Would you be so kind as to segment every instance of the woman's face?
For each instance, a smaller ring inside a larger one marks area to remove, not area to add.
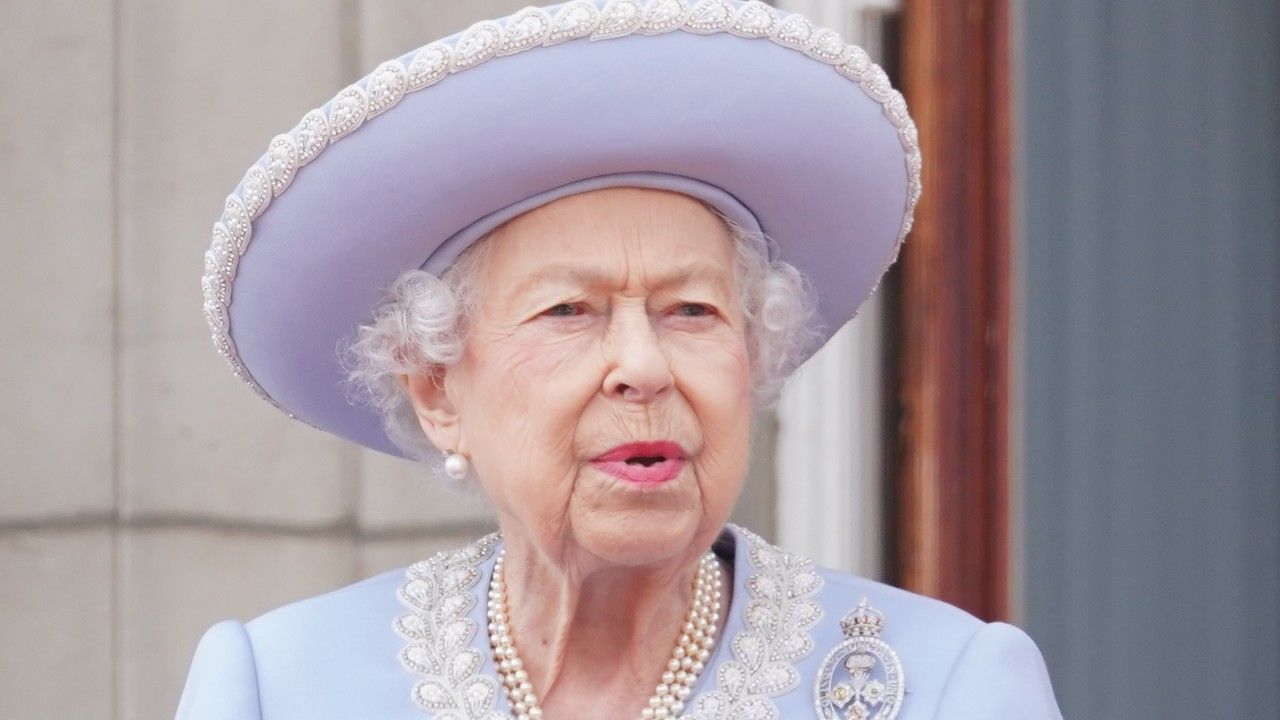
[[[457,426],[443,429],[447,445],[468,455],[483,488],[500,513],[504,530],[521,532],[545,554],[569,558],[574,553],[609,564],[645,566],[683,558],[710,541],[727,520],[746,473],[752,405],[749,363],[729,233],[717,217],[688,196],[660,190],[620,187],[567,196],[515,218],[497,235],[470,338],[461,361],[446,371],[444,386]],[[624,479],[593,460],[617,446],[638,441],[673,441],[684,451],[684,462],[670,479],[646,482]]]

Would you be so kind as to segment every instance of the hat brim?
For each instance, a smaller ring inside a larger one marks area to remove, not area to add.
[[[389,62],[330,102],[308,116],[292,132],[276,138],[227,203],[206,262],[206,313],[221,351],[258,393],[296,418],[373,449],[401,457],[374,410],[351,402],[339,355],[395,278],[412,267],[439,274],[473,240],[506,219],[569,192],[613,185],[661,186],[703,198],[744,224],[756,226],[776,241],[780,256],[813,280],[825,340],[853,316],[897,255],[919,193],[919,158],[914,129],[898,94],[859,48],[815,37],[794,48],[776,34],[754,38],[733,30],[682,27],[647,35],[642,26],[611,37],[569,39],[499,54],[484,46],[520,22],[538,27],[537,12],[553,24],[564,5],[552,5],[476,26],[427,46],[454,52],[453,65],[424,87],[412,66],[421,49]],[[763,4],[715,0],[741,18],[746,6],[765,7],[778,24],[790,16]],[[323,143],[308,135],[308,126],[326,132]],[[263,196],[262,178],[276,181]]]

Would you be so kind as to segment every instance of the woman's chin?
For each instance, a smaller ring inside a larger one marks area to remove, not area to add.
[[[573,529],[575,541],[583,550],[609,564],[636,567],[660,565],[685,556],[700,530],[701,513],[693,508],[637,508],[599,514],[588,513],[574,520]]]
[[[667,480],[660,482],[634,482],[592,465],[584,469],[577,482],[571,502],[571,517],[575,541],[586,551],[608,563],[627,566],[659,565],[686,556],[692,543],[702,534],[719,531],[704,527],[708,517],[714,517],[703,505],[704,495],[692,462],[686,462]]]

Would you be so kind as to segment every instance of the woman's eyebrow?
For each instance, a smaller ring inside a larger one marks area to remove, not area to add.
[[[511,293],[517,295],[524,293],[539,283],[546,281],[561,280],[584,287],[597,287],[616,281],[612,274],[597,269],[569,263],[554,263],[542,267],[519,282],[512,288]],[[676,271],[662,275],[651,281],[650,285],[656,289],[698,281],[705,282],[725,292],[729,290],[722,267],[706,262],[699,262],[684,266]]]
[[[555,280],[562,280],[582,285],[594,285],[603,284],[606,280],[605,275],[599,271],[578,265],[563,263],[553,263],[540,268],[515,285],[512,290],[513,294],[520,294],[543,282]]]
[[[708,262],[702,262],[684,267],[677,271],[665,276],[660,277],[655,284],[655,287],[664,287],[702,282],[706,283],[722,291],[727,293],[729,289],[724,268]]]

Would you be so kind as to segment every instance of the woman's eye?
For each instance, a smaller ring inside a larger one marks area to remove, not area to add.
[[[581,309],[581,305],[576,303],[560,303],[546,310],[544,314],[557,317],[571,317],[579,314],[577,311]]]
[[[684,303],[679,306],[678,314],[685,317],[703,317],[712,315],[714,312],[710,306],[702,303]],[[690,310],[695,312],[686,312]]]

